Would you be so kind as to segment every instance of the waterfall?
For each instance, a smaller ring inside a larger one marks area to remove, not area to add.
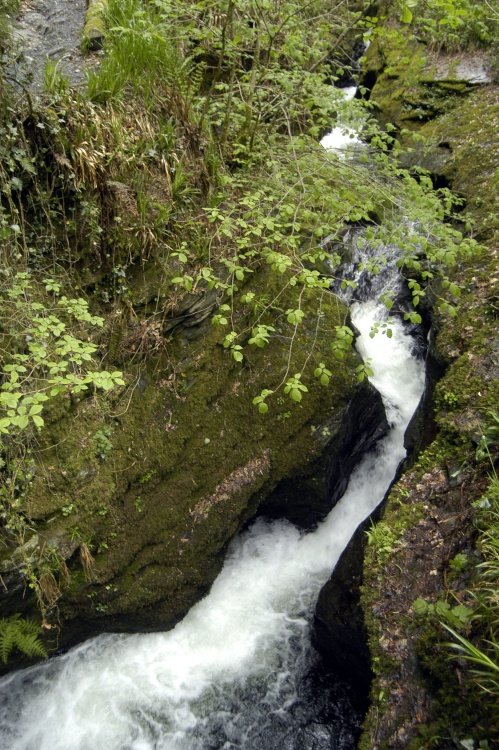
[[[405,453],[404,432],[421,397],[424,384],[424,363],[413,353],[413,341],[400,320],[393,321],[391,338],[381,333],[372,338],[369,334],[374,323],[386,320],[387,311],[375,298],[352,302],[351,317],[360,334],[355,345],[363,358],[369,360],[374,372],[371,381],[381,393],[391,430],[370,454],[366,455],[353,473],[344,496],[314,532],[303,533],[289,523],[258,520],[232,543],[223,569],[209,592],[171,632],[152,634],[99,636],[48,662],[9,675],[0,681],[0,746],[5,750],[192,750],[341,748],[353,746],[351,738],[331,735],[325,727],[316,726],[312,740],[297,739],[292,730],[293,712],[299,702],[299,681],[304,677],[311,652],[309,640],[311,619],[318,594],[359,523],[372,512],[384,496]]]

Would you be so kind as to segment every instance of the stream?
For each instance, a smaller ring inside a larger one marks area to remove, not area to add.
[[[353,750],[360,718],[351,706],[345,686],[339,683],[326,694],[328,707],[320,705],[322,692],[309,678],[317,659],[309,639],[316,598],[358,525],[376,508],[383,498],[404,455],[404,432],[424,392],[424,362],[415,354],[413,338],[400,320],[393,321],[391,339],[381,333],[372,338],[368,335],[374,323],[385,320],[388,312],[379,301],[380,287],[401,285],[395,267],[382,284],[362,286],[351,304],[351,318],[359,333],[356,345],[361,357],[369,360],[375,374],[370,378],[382,396],[391,430],[354,470],[343,498],[313,532],[304,533],[288,522],[258,520],[231,544],[223,570],[208,593],[173,630],[165,633],[99,636],[46,663],[10,674],[0,681],[0,746],[5,750],[269,750]],[[327,148],[343,148],[353,134],[335,128],[323,142]]]

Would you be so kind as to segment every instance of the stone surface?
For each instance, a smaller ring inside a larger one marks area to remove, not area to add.
[[[23,56],[13,72],[18,80],[32,77],[31,88],[36,92],[41,92],[44,84],[44,71],[47,60],[57,64],[57,71],[67,77],[71,84],[81,85],[85,80],[85,70],[84,59],[80,51],[80,41],[84,23],[86,10],[86,0],[74,0],[70,3],[65,0],[25,0],[21,2],[19,14],[13,31],[14,43],[18,44]]]
[[[366,519],[357,530],[349,544],[342,554],[328,582],[321,590],[315,610],[313,638],[314,644],[325,660],[328,667],[351,685],[357,701],[365,710],[372,677],[369,651],[363,613],[360,603],[360,588],[362,581],[362,561],[366,544],[365,530],[370,527],[371,519]]]
[[[309,528],[324,518],[344,493],[351,473],[364,454],[372,448],[375,442],[385,435],[388,427],[384,410],[379,394],[373,387],[366,383],[364,387],[349,404],[341,420],[343,437],[337,451],[326,452],[304,471],[293,471],[290,476],[283,480],[264,501],[260,508],[260,513],[275,518],[286,518],[293,523],[303,528]],[[315,429],[321,431],[325,443],[338,431],[338,422],[334,420]]]
[[[460,81],[471,85],[488,84],[492,83],[493,79],[490,69],[489,63],[485,55],[478,52],[472,53],[461,53],[453,55],[439,55],[433,62],[430,58],[429,66],[422,72],[422,80],[426,80],[439,82],[446,81]]]

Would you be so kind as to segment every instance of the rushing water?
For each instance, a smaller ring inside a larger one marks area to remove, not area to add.
[[[404,454],[403,434],[423,391],[423,363],[412,355],[412,341],[399,322],[394,323],[392,339],[382,335],[368,337],[372,324],[386,313],[375,300],[352,305],[353,322],[361,333],[357,345],[362,356],[370,358],[375,373],[372,380],[382,395],[392,429],[374,452],[366,456],[353,474],[344,497],[314,532],[303,534],[287,522],[267,523],[260,521],[233,543],[224,568],[207,597],[197,604],[174,630],[163,634],[100,636],[47,663],[9,676],[1,682],[0,746],[6,750],[181,750],[286,747],[286,743],[267,744],[264,737],[274,736],[279,720],[286,727],[286,715],[297,700],[295,672],[307,654],[310,615],[318,593],[358,524],[371,512],[382,499]],[[310,745],[310,747],[342,747],[337,745]]]
[[[348,147],[355,146],[362,146],[361,142],[358,137],[358,129],[359,123],[357,118],[356,127],[353,127],[344,121],[336,126],[322,138],[321,143],[324,148],[328,151],[334,151],[338,152],[345,151]],[[355,86],[342,89],[343,98],[347,101],[354,99],[357,89]],[[343,116],[342,120],[347,120]]]
[[[413,342],[400,321],[393,322],[391,339],[385,335],[369,336],[372,325],[387,315],[375,298],[351,304],[352,319],[360,334],[356,345],[362,357],[369,359],[374,370],[372,381],[382,395],[391,431],[355,469],[344,497],[314,532],[303,533],[287,522],[258,521],[232,544],[224,567],[209,593],[171,632],[145,635],[105,635],[92,639],[64,655],[36,667],[11,674],[0,682],[0,747],[4,750],[257,750],[293,750],[352,749],[352,728],[330,716],[312,723],[301,709],[308,689],[307,676],[313,654],[310,644],[310,623],[317,595],[359,523],[381,502],[404,455],[403,435],[423,392],[424,364],[413,354]],[[342,714],[341,686],[333,704],[337,713]]]

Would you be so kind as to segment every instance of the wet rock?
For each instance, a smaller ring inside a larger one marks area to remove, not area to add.
[[[424,391],[419,404],[407,428],[404,438],[404,445],[407,452],[406,467],[412,465],[418,453],[430,443],[436,435],[437,429],[433,416],[433,404],[435,387],[445,372],[446,364],[441,358],[435,348],[433,330],[429,335],[428,343],[424,354],[426,362],[426,378]]]
[[[96,400],[85,399],[56,414],[41,436],[33,482],[25,501],[40,538],[65,540],[86,545],[91,555],[86,564],[71,548],[57,542],[57,567],[71,576],[64,581],[54,569],[60,590],[54,627],[63,626],[59,643],[66,646],[98,632],[163,630],[175,624],[208,589],[220,570],[229,541],[254,516],[275,487],[303,482],[290,503],[303,506],[307,526],[328,510],[330,489],[345,479],[345,463],[356,459],[369,447],[384,417],[379,396],[368,384],[358,384],[353,371],[359,360],[353,352],[338,367],[327,389],[314,378],[312,361],[304,374],[309,391],[298,405],[279,392],[269,397],[269,414],[260,415],[251,401],[266,387],[277,388],[288,365],[290,355],[286,321],[275,320],[276,336],[272,346],[261,348],[246,346],[244,365],[233,362],[223,345],[224,331],[205,320],[207,297],[186,295],[171,319],[177,318],[176,334],[170,337],[167,351],[141,363],[133,377],[133,389],[114,407],[112,420],[104,421]],[[303,365],[302,354],[314,339],[314,361],[328,360],[331,331],[345,320],[346,308],[332,295],[318,295],[312,289],[303,299],[307,314],[295,340],[291,373]],[[23,598],[20,579],[14,589],[0,590],[2,606],[29,616],[37,607],[30,589]],[[310,509],[305,493],[313,485],[316,466],[322,471],[317,484],[321,509]],[[268,270],[263,268],[251,283],[265,288]],[[340,461],[332,458],[345,439],[350,447]],[[105,451],[95,445],[101,434],[106,434]],[[38,569],[44,560],[35,557],[33,566]],[[13,548],[5,550],[4,560],[12,556]],[[361,426],[361,440],[354,435]]]
[[[325,661],[327,667],[351,685],[358,704],[366,708],[372,676],[366,630],[360,600],[359,588],[362,582],[362,567],[366,538],[365,531],[371,521],[367,519],[357,530],[349,544],[342,554],[330,579],[321,590],[316,607],[314,619],[313,642]]]
[[[303,528],[310,528],[326,516],[342,496],[347,486],[351,473],[364,454],[370,450],[377,441],[385,435],[388,429],[384,408],[379,394],[369,383],[365,382],[354,399],[351,400],[342,415],[337,414],[328,422],[313,428],[315,439],[324,443],[324,450],[320,459],[307,466],[305,471],[295,471],[278,485],[260,506],[260,513],[271,518],[284,518]]]

